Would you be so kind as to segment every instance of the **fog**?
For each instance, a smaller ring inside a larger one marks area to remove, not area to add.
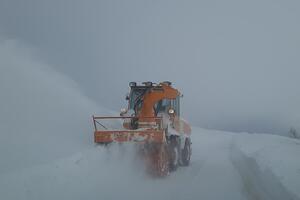
[[[298,102],[300,102],[299,81],[299,65],[300,41],[299,36],[300,2],[291,0],[285,1],[258,0],[252,1],[170,1],[110,0],[102,1],[76,1],[1,0],[0,5],[0,33],[2,38],[21,41],[23,45],[36,49],[35,56],[71,79],[80,91],[98,104],[117,110],[126,106],[124,96],[127,91],[129,81],[156,81],[169,80],[185,94],[182,106],[183,115],[194,125],[206,128],[240,131],[278,133],[286,133],[291,126],[299,127],[300,119]],[[37,72],[28,70],[28,65],[24,65],[22,72],[32,74]],[[55,80],[55,76],[50,75],[46,78]],[[3,50],[8,56],[10,51]],[[24,62],[15,58],[15,62]],[[70,102],[77,101],[73,97]]]
[[[93,144],[92,136],[93,132],[91,124],[91,115],[101,109],[101,112],[108,114],[109,112],[97,105],[81,93],[76,83],[70,79],[58,73],[49,66],[38,60],[32,53],[32,49],[25,47],[16,41],[10,40],[0,40],[0,81],[1,101],[0,108],[1,112],[0,117],[1,124],[0,129],[0,154],[1,160],[0,173],[4,173],[13,170],[18,170],[40,164],[71,155],[86,146]]]
[[[10,200],[21,199],[39,200],[68,199],[145,199],[166,200],[189,199],[229,199],[233,200],[256,199],[294,199],[294,193],[299,196],[298,188],[299,184],[299,140],[266,134],[238,134],[192,127],[192,159],[189,167],[180,167],[174,172],[163,178],[152,177],[147,174],[143,160],[133,144],[115,144],[105,147],[93,144],[93,135],[91,115],[95,113],[106,115],[116,114],[102,107],[82,93],[78,84],[66,76],[59,73],[50,65],[46,64],[37,57],[35,50],[15,40],[0,40],[0,89],[1,93],[0,118],[0,199]],[[276,172],[276,176],[271,173]]]
[[[164,179],[150,177],[145,171],[145,167],[133,144],[112,145],[105,148],[99,145],[95,145],[93,141],[93,129],[91,115],[95,113],[106,115],[114,114],[96,103],[84,95],[73,80],[59,73],[50,65],[45,64],[35,56],[36,51],[15,40],[0,40],[0,89],[1,93],[0,116],[0,195],[2,199],[84,199],[162,199],[192,199],[203,196],[240,196],[240,191],[223,190],[217,195],[208,191],[206,181],[208,176],[206,171],[202,172],[207,178],[195,179],[197,173],[202,164],[202,159],[209,155],[204,149],[213,149],[215,145],[211,145],[208,139],[200,141],[199,145],[195,146],[195,156],[193,166],[184,170],[178,169],[178,175],[174,173]],[[217,188],[224,188],[221,181]],[[218,149],[214,152],[222,152]],[[217,181],[220,176],[216,176]]]

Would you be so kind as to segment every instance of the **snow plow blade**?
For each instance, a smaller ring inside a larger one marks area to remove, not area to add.
[[[156,142],[160,143],[163,142],[163,131],[154,131],[150,130],[140,131],[129,131],[118,130],[114,131],[95,131],[94,135],[94,139],[95,143],[101,143],[120,142],[129,142],[133,141],[134,142]]]
[[[94,128],[95,128],[94,135],[94,142],[102,144],[114,142],[140,142],[138,143],[149,142],[161,143],[165,142],[165,135],[164,131],[161,127],[161,120],[163,119],[156,117],[146,118],[149,122],[143,124],[144,127],[139,129],[133,130],[108,130],[104,125],[99,122],[101,120],[109,120],[126,119],[130,120],[134,117],[97,117],[93,116]],[[102,130],[99,130],[99,126],[100,126]]]

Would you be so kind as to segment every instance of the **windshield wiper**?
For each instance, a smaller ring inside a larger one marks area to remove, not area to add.
[[[144,95],[148,90],[149,89],[145,89],[136,99],[134,105],[134,109],[136,113],[136,107],[142,102],[142,98]]]

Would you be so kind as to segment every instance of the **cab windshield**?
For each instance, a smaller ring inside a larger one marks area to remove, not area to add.
[[[171,100],[167,99],[162,99],[164,100],[161,100],[157,103],[156,103],[154,107],[156,114],[160,112],[167,112],[167,111],[171,106]]]
[[[131,90],[129,100],[129,109],[135,109],[135,105],[139,107],[141,107],[141,99],[144,94],[146,90],[145,88],[135,88]]]

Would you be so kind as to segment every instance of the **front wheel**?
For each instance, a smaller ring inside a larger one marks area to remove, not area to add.
[[[163,177],[168,175],[169,173],[169,166],[168,153],[166,145],[161,145],[158,151],[157,159],[156,160],[156,173],[159,177]]]
[[[169,155],[167,146],[164,144],[151,144],[146,146],[145,147],[145,157],[146,167],[149,174],[155,177],[164,177],[168,175],[170,171],[169,164]]]
[[[191,152],[191,142],[189,138],[186,138],[184,148],[181,152],[181,157],[182,165],[184,166],[188,166],[190,164]]]
[[[170,165],[170,169],[171,171],[175,171],[178,167],[179,163],[179,153],[180,151],[178,145],[176,143],[169,145],[169,153]]]

